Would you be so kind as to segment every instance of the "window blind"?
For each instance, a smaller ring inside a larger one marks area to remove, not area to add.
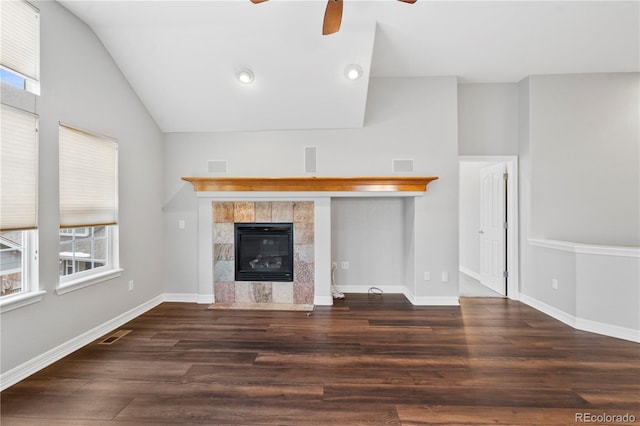
[[[4,231],[9,230],[32,229],[37,228],[37,192],[38,170],[38,151],[37,118],[35,114],[16,109],[3,104],[1,108],[0,123],[0,230]]]
[[[20,0],[1,0],[0,5],[1,26],[0,33],[0,65],[33,80],[39,81],[39,11],[28,2]]]
[[[117,218],[117,140],[98,135],[61,124],[59,128],[59,162],[60,184],[60,227],[65,228],[116,224]]]

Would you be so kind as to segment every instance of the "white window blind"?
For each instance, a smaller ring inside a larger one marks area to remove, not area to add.
[[[37,116],[31,113],[16,109],[3,104],[1,108],[0,123],[0,231],[10,230],[33,229],[37,227],[37,192],[38,170],[38,151]]]
[[[0,5],[1,26],[0,33],[0,65],[35,81],[39,81],[39,11],[26,1],[18,0],[1,0]]]
[[[64,228],[88,226],[109,225],[117,223],[117,140],[98,135],[61,124],[59,130],[60,206],[60,227]]]

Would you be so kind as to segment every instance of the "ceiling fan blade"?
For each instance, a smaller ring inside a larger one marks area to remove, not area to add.
[[[327,6],[325,12],[322,35],[326,35],[335,33],[339,31],[341,23],[343,8],[343,0],[328,0]]]
[[[398,0],[405,3],[407,3],[412,4],[416,2],[418,0]],[[267,0],[262,0],[265,1]]]
[[[268,1],[266,0],[250,0],[252,3],[257,4]]]

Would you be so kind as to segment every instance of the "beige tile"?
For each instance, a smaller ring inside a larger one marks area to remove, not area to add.
[[[293,206],[293,221],[296,223],[314,223],[314,202],[295,202]]]
[[[255,202],[234,202],[234,222],[255,222]]]
[[[272,222],[272,202],[255,202],[255,222],[263,222],[268,223]]]
[[[234,248],[234,244],[214,244],[214,260],[234,260],[235,256]]]
[[[294,244],[301,244],[301,245],[314,243],[314,224],[304,223],[294,223]]]
[[[272,303],[272,282],[255,282],[250,286],[252,295],[253,301],[257,303]]]
[[[293,283],[289,282],[272,282],[272,297],[273,303],[278,303],[293,304]]]
[[[254,302],[253,298],[250,291],[250,282],[235,282],[235,302],[240,303],[245,303]]]
[[[213,232],[214,232],[213,239],[214,244],[234,244],[234,223],[214,223]]]
[[[272,222],[293,222],[293,202],[272,202]]]
[[[213,219],[214,223],[234,223],[234,207],[232,202],[213,202]]]
[[[214,285],[214,298],[216,303],[231,303],[235,302],[235,282],[216,282]]]

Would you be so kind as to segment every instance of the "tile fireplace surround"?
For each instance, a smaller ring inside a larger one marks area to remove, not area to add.
[[[306,305],[332,305],[331,286],[331,199],[338,197],[415,197],[424,195],[427,185],[437,177],[365,177],[343,178],[338,177],[316,178],[311,177],[283,178],[184,177],[183,179],[192,183],[198,199],[198,303],[242,304],[244,308],[253,304],[257,308],[270,304],[297,306]],[[233,222],[294,222],[294,281],[281,283],[269,282],[237,282],[233,281],[234,273]]]
[[[213,202],[214,296],[216,303],[233,304],[299,304],[312,305],[314,301],[314,203],[309,201],[237,201],[233,202]],[[294,223],[294,282],[264,282],[234,281],[235,264],[234,223],[249,223],[251,222],[270,223],[277,222]]]

